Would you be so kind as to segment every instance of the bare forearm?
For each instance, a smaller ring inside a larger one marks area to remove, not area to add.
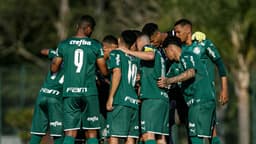
[[[129,51],[128,55],[129,54],[139,58],[143,60],[153,60],[154,58],[154,52],[148,52],[134,51]]]
[[[109,98],[113,98],[116,92],[120,82],[121,78],[121,74],[120,70],[118,71],[114,71],[112,76],[112,80],[109,96]]]
[[[226,76],[222,77],[221,78],[221,89],[223,90],[227,90],[228,88],[228,81]]]
[[[169,78],[167,79],[167,83],[168,85],[173,83],[182,82],[192,78],[195,77],[195,70],[193,69],[189,69],[185,71],[179,75],[178,75],[174,77]]]

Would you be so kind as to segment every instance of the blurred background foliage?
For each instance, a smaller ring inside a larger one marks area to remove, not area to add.
[[[1,108],[1,135],[15,134],[19,131],[29,131],[31,121],[31,117],[26,113],[27,109],[33,109],[34,103],[49,66],[49,61],[38,53],[43,48],[55,48],[60,40],[73,35],[76,21],[82,14],[91,14],[96,20],[97,24],[92,37],[101,40],[106,34],[112,34],[117,37],[122,30],[127,29],[136,29],[140,30],[145,23],[154,22],[158,24],[161,31],[168,31],[173,25],[175,21],[181,18],[186,18],[191,20],[193,24],[193,30],[205,32],[208,38],[212,40],[218,48],[228,69],[230,102],[225,106],[218,106],[218,118],[220,122],[218,126],[219,134],[223,143],[256,144],[256,123],[256,115],[254,111],[256,108],[256,78],[255,74],[256,70],[256,41],[254,40],[256,36],[256,1],[252,0],[203,0],[199,1],[183,0],[149,0],[145,1],[127,0],[55,0],[51,1],[39,0],[28,0],[24,1],[14,0],[1,0],[0,5],[0,84]],[[178,142],[183,143],[183,133],[178,133]],[[18,115],[24,116],[26,121],[20,120]],[[22,126],[28,126],[28,128],[23,127],[19,127],[19,121]],[[15,110],[18,114],[14,114]]]

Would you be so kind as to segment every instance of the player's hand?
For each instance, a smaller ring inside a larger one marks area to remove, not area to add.
[[[113,98],[108,98],[106,105],[106,108],[108,111],[112,111],[113,109]]]
[[[228,102],[229,98],[227,90],[222,90],[219,97],[219,101],[221,105],[224,105]]]
[[[130,50],[125,48],[117,48],[117,50],[120,50],[127,54],[130,54]]]
[[[167,81],[168,78],[162,77],[158,78],[158,79],[157,83],[158,87],[162,88],[166,88],[168,86]]]
[[[206,37],[205,33],[197,31],[198,32],[194,32],[192,36],[192,40],[198,40],[196,41],[201,42],[206,39]]]
[[[48,56],[49,52],[49,49],[45,49],[47,48],[43,49],[39,52],[43,55]]]

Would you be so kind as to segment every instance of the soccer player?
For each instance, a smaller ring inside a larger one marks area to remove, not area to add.
[[[197,41],[192,41],[191,37],[192,33],[192,24],[189,20],[185,19],[181,19],[175,23],[174,28],[176,34],[181,40],[183,44],[182,46],[182,50],[184,51],[188,51],[192,52],[200,57],[200,59],[204,64],[207,69],[211,81],[210,82],[212,86],[212,91],[215,95],[215,66],[217,67],[219,74],[221,82],[221,90],[219,98],[219,102],[223,105],[228,102],[228,89],[227,74],[225,66],[217,49],[211,41],[207,39],[200,42],[196,40]],[[216,130],[216,126],[214,129],[212,141],[213,144],[219,144],[220,142],[219,138],[217,137]]]
[[[63,142],[63,135],[64,137],[63,128],[63,112],[62,107],[63,103],[62,98],[63,83],[64,79],[63,70],[62,68],[56,73],[51,73],[49,69],[49,71],[41,89],[40,88],[39,94],[36,101],[32,122],[31,135],[30,144],[40,144],[42,137],[47,134],[46,133],[49,128],[50,132],[50,136],[52,136],[55,144],[62,144]],[[45,49],[40,52],[42,53],[40,54],[47,55],[49,59],[52,59],[55,55],[56,54],[55,50],[49,49]]]
[[[106,118],[106,114],[107,112],[106,108],[106,104],[108,97],[109,92],[110,78],[103,76],[99,71],[97,74],[97,84],[99,93],[100,107],[100,111],[102,115]],[[109,57],[110,52],[118,47],[118,42],[117,38],[112,35],[108,35],[104,37],[102,41],[104,54],[104,58],[106,61],[110,58]]]
[[[172,126],[174,125],[175,121],[175,110],[176,108],[179,116],[180,122],[181,123],[186,125],[187,121],[186,116],[187,118],[187,108],[186,104],[184,100],[181,96],[182,95],[178,86],[176,84],[172,86],[168,91],[170,108],[169,115],[169,143],[171,144],[173,143],[172,136]],[[170,37],[175,35],[175,33],[173,30],[166,32],[160,32],[160,31],[157,24],[153,23],[146,23],[142,29],[142,33],[143,33],[149,36],[151,44],[152,44],[160,51],[166,62],[165,61],[166,66],[166,70],[168,70],[170,66],[174,63],[166,58],[164,51],[163,52],[164,49],[162,45],[164,41],[167,37]]]
[[[106,106],[107,110],[109,111],[107,115],[107,125],[109,140],[109,144],[117,144],[121,138],[126,138],[126,144],[134,144],[136,137],[137,139],[139,134],[138,107],[138,97],[135,90],[134,85],[135,87],[136,76],[139,64],[139,59],[133,56],[125,54],[125,53],[119,50],[111,51],[108,63],[108,67],[111,72],[111,85],[108,100]],[[122,32],[118,40],[118,47],[126,49],[130,49],[136,39],[136,35],[130,30],[127,30]]]
[[[175,76],[167,78],[162,77],[158,82],[159,87],[168,87],[174,83],[180,83],[183,95],[188,107],[189,134],[192,144],[204,144],[204,138],[209,140],[212,135],[212,128],[214,124],[214,120],[215,110],[216,107],[214,94],[212,92],[212,88],[207,70],[202,62],[198,56],[191,52],[186,51],[182,51],[181,46],[181,42],[179,38],[175,37],[172,37],[165,40],[163,45],[165,48],[166,55],[168,59],[176,61],[178,63],[175,69],[179,74]]]
[[[97,135],[97,130],[100,129],[99,111],[99,107],[98,94],[96,84],[96,67],[95,63],[97,64],[99,69],[103,75],[107,75],[107,70],[104,58],[103,51],[101,44],[97,41],[88,37],[92,32],[95,25],[95,21],[92,17],[88,15],[83,15],[79,20],[77,25],[76,32],[75,36],[74,36],[62,41],[58,46],[57,53],[57,57],[54,58],[51,65],[51,71],[56,73],[59,69],[62,62],[64,66],[63,66],[65,79],[63,86],[63,94],[64,100],[63,104],[64,120],[64,127],[65,135],[64,144],[74,144],[75,138],[77,135],[77,130],[81,128],[87,130],[86,136],[87,138],[87,144],[98,144]]]
[[[99,132],[100,136],[99,136],[103,142],[106,140],[106,123],[105,121],[107,113],[106,106],[106,104],[108,97],[110,85],[110,78],[102,75],[98,70],[97,72],[97,84],[99,96],[100,110],[101,115],[103,116],[101,121],[102,125],[100,130]],[[104,59],[107,60],[109,59],[109,54],[110,52],[118,47],[118,42],[117,38],[112,35],[106,35],[103,39],[102,41],[104,53]]]
[[[150,44],[150,40],[148,36],[143,34],[137,38],[136,43],[138,51],[133,51],[125,49],[121,49],[126,53],[137,57],[141,59],[140,65],[141,77],[140,81],[141,81],[140,99],[142,99],[141,114],[141,122],[142,138],[146,144],[156,144],[156,139],[157,141],[156,135],[160,135],[163,136],[168,135],[169,131],[169,127],[168,123],[169,117],[169,101],[168,96],[165,90],[158,87],[156,82],[159,77],[165,77],[165,61],[160,52],[155,47]],[[166,143],[166,141],[161,141],[161,143]]]

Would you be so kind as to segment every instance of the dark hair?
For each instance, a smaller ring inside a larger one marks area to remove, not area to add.
[[[138,37],[142,35],[142,32],[138,30],[131,30],[135,33],[136,37]]]
[[[81,16],[78,22],[78,27],[80,28],[88,26],[92,28],[93,30],[94,28],[96,24],[96,23],[93,17],[89,15],[84,15],[82,16]]]
[[[157,30],[158,32],[158,25],[154,23],[147,23],[147,25],[146,23],[142,29],[142,33],[148,35],[150,38]]]
[[[166,48],[169,44],[173,44],[178,46],[181,47],[182,46],[182,42],[181,42],[180,38],[179,38],[175,36],[169,36],[171,37],[167,37],[164,41],[163,43],[163,47]]]
[[[107,35],[103,38],[103,42],[114,44],[118,45],[118,41],[117,38],[112,35]]]
[[[126,30],[121,33],[121,37],[123,40],[128,46],[129,47],[131,47],[136,40],[137,37],[135,33],[131,30]]]
[[[176,21],[174,25],[174,26],[181,25],[181,26],[190,25],[192,28],[192,24],[191,21],[190,21],[187,19],[181,19],[177,21]]]

